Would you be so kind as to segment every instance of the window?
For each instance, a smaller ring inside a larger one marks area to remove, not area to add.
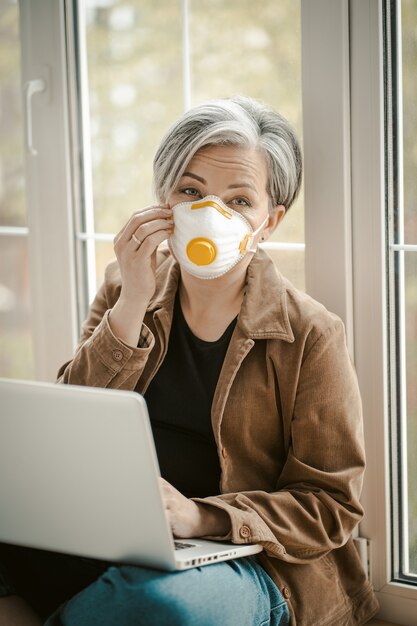
[[[5,94],[1,109],[14,119],[2,128],[0,236],[1,248],[0,375],[54,380],[58,366],[72,355],[88,305],[102,280],[105,265],[113,256],[112,237],[134,210],[151,202],[151,162],[156,145],[170,123],[187,107],[206,98],[241,92],[266,100],[288,117],[302,139],[301,81],[301,3],[288,0],[278,4],[273,0],[262,3],[261,10],[250,2],[202,2],[182,0],[156,4],[147,0],[90,0],[86,1],[38,0],[35,10],[32,0],[1,0],[1,23],[3,27],[1,93],[14,93],[15,105]],[[281,227],[275,241],[265,244],[285,275],[304,288],[304,210],[302,194]],[[26,98],[28,84],[43,80],[44,90]],[[30,117],[35,151],[28,149],[27,126],[22,120]],[[215,46],[210,34],[221,30],[222,46]],[[254,80],[253,66],[259,68]]]
[[[407,193],[407,168],[412,167],[412,134],[411,100],[407,103],[413,72],[408,41],[415,36],[416,23],[410,10],[416,4],[397,0],[378,2],[354,0],[350,8],[351,38],[351,91],[352,213],[354,297],[355,361],[362,393],[368,464],[362,499],[366,513],[360,529],[360,534],[371,539],[371,576],[381,608],[380,616],[388,621],[413,626],[417,612],[417,594],[415,570],[415,492],[415,456],[413,462],[413,393],[410,383],[413,369],[413,291],[415,280],[412,221],[412,188]],[[401,26],[401,11],[407,11],[406,25]]]
[[[391,185],[388,197],[387,218],[389,254],[389,301],[391,314],[389,318],[390,356],[390,404],[393,423],[392,431],[393,501],[394,541],[393,562],[393,575],[395,579],[408,581],[417,585],[417,399],[415,388],[417,373],[417,188],[416,180],[417,150],[417,113],[415,109],[415,94],[417,83],[415,72],[417,13],[416,3],[409,0],[404,0],[400,3],[387,3],[390,11],[387,34],[387,84],[391,86],[392,97],[387,97],[388,157],[388,179]]]
[[[381,606],[381,618],[413,626],[417,612],[416,567],[416,410],[413,383],[416,377],[416,273],[415,166],[415,62],[416,3],[411,0],[291,0],[256,3],[244,0],[175,0],[164,2],[141,0],[0,0],[1,58],[0,259],[0,375],[53,380],[58,366],[72,355],[88,304],[102,279],[105,264],[113,257],[112,236],[134,210],[150,202],[151,158],[163,131],[185,108],[206,98],[240,91],[267,101],[287,115],[303,140],[305,160],[305,216],[302,196],[283,224],[271,253],[286,276],[343,317],[362,392],[368,465],[362,497],[366,513],[359,532],[371,540],[371,575]],[[41,77],[47,89],[33,97],[30,109],[23,97],[25,85]],[[29,152],[22,119],[30,112],[37,156]],[[398,89],[383,80],[389,60]],[[389,148],[385,150],[384,121],[391,129]],[[389,229],[386,220],[386,182],[389,190]],[[389,54],[383,31],[394,36]],[[390,118],[384,119],[384,104],[390,104]],[[401,453],[390,458],[390,449]]]
[[[155,2],[148,0],[121,2],[90,0],[84,5],[79,3],[79,73],[88,68],[88,80],[79,83],[89,90],[84,95],[84,141],[91,142],[91,170],[85,173],[86,186],[80,220],[82,227],[78,236],[85,243],[89,301],[93,297],[103,277],[104,267],[113,257],[112,239],[134,211],[152,203],[151,185],[152,161],[158,143],[169,126],[187,107],[207,99],[241,93],[261,99],[274,106],[290,119],[302,139],[301,85],[300,2],[267,0],[260,5],[248,0],[219,1],[201,0]],[[272,242],[266,245],[282,272],[304,288],[304,222],[303,199],[302,194]]]

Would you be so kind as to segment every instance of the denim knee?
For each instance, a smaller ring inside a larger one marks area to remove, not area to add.
[[[186,626],[198,624],[198,626],[216,626],[220,624],[235,626],[262,624],[273,626],[283,626],[289,623],[288,607],[275,585],[263,569],[250,559],[240,559],[235,562],[231,561],[185,571],[169,573],[132,566],[111,567],[95,582],[65,604],[46,622],[45,626],[135,626]]]
[[[177,577],[181,575],[180,571],[169,573],[145,570],[127,567],[116,568],[110,573],[116,592],[117,606],[124,605],[124,610],[120,610],[120,623],[148,626],[184,626],[195,622],[195,603],[189,596],[178,593]]]
[[[176,573],[164,573],[135,567],[123,566],[121,567],[111,567],[94,583],[82,591],[63,605],[46,621],[45,626],[114,626],[114,624],[142,626],[182,626],[193,622],[193,607],[175,594],[175,585],[171,585]]]

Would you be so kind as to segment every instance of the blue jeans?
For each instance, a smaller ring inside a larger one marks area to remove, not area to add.
[[[132,566],[111,566],[95,581],[57,609],[45,622],[45,626],[221,626],[287,626],[290,620],[288,606],[276,585],[254,557],[248,557],[179,572],[169,573]]]

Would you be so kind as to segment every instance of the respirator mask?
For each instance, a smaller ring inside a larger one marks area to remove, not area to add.
[[[217,196],[210,195],[198,201],[179,203],[173,207],[174,232],[167,242],[173,255],[183,268],[192,275],[202,279],[213,279],[221,276],[229,271],[249,252],[255,253],[257,249],[252,247],[256,236],[268,222],[268,215],[258,228],[254,231],[250,224],[241,214],[227,206]]]

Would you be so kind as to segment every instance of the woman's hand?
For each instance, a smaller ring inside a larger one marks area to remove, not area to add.
[[[155,291],[156,283],[155,277],[156,269],[156,252],[159,245],[170,236],[173,226],[172,211],[167,205],[160,207],[149,207],[139,212],[135,212],[114,239],[114,248],[121,272],[122,284],[119,300],[113,308],[109,320],[112,330],[117,337],[129,345],[137,346],[144,315],[149,302]]]
[[[184,538],[210,536],[226,536],[230,530],[230,519],[226,512],[216,507],[195,502],[185,497],[168,482],[164,479],[160,478],[164,501],[170,524],[174,536],[180,538]]]
[[[114,249],[119,265],[122,278],[122,287],[121,296],[130,299],[134,302],[146,300],[147,305],[155,290],[156,251],[159,245],[170,236],[173,226],[172,211],[167,204],[161,207],[155,205],[138,212],[136,211],[114,239]]]

